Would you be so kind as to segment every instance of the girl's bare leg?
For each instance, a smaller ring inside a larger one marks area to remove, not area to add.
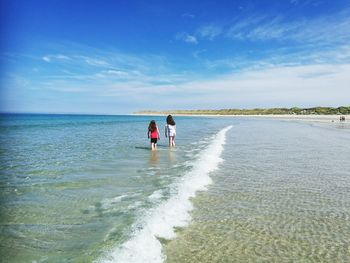
[[[152,151],[155,150],[155,144],[153,143],[151,143],[151,147]]]
[[[173,147],[174,145],[175,147],[174,136],[170,136],[169,139],[169,146]]]

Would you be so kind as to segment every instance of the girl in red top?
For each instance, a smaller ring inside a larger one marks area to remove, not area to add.
[[[159,131],[155,121],[153,120],[152,120],[149,125],[148,130],[148,138],[152,139],[151,140],[151,145],[152,151],[157,149],[157,140],[160,139]]]

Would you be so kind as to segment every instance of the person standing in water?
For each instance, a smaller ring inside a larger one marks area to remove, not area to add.
[[[148,138],[152,139],[151,140],[151,147],[152,151],[155,150],[157,150],[157,140],[161,139],[160,138],[159,130],[157,126],[155,121],[153,120],[152,120],[149,125],[148,130]]]
[[[170,115],[168,115],[166,121],[167,123],[165,127],[165,137],[168,137],[169,139],[169,147],[174,147],[175,145],[175,141],[174,141],[176,134],[176,125],[174,120],[172,116]]]

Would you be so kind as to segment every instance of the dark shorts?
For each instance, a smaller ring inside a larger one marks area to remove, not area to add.
[[[151,143],[157,143],[157,138],[151,138]]]

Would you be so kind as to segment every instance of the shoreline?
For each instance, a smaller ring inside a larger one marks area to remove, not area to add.
[[[279,120],[294,121],[301,121],[312,122],[323,123],[346,124],[350,124],[350,115],[271,115],[233,115],[205,114],[172,114],[172,116],[191,117],[210,117],[217,118],[221,117],[254,118],[262,118]],[[166,116],[169,114],[151,114],[146,113],[142,114],[130,114],[136,116]],[[340,122],[339,117],[341,116],[345,116],[345,121]]]

